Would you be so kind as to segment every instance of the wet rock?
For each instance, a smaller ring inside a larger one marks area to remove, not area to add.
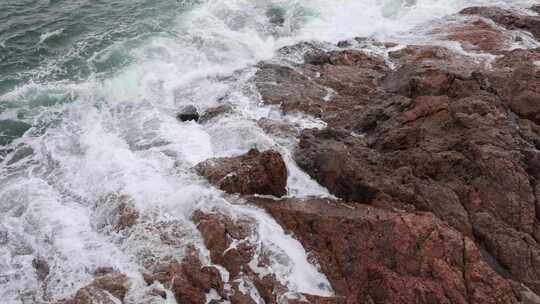
[[[223,284],[219,272],[215,267],[207,266],[203,266],[195,251],[191,247],[188,251],[181,263],[173,259],[167,262],[163,262],[157,265],[148,273],[144,277],[146,283],[150,285],[156,281],[160,282],[167,288],[172,290],[178,303],[197,304],[206,302],[206,295],[212,288],[219,293],[223,293]]]
[[[492,270],[482,258],[481,254],[473,241],[446,225],[430,213],[405,213],[379,209],[364,205],[350,204],[319,199],[299,200],[292,199],[279,201],[258,198],[251,201],[266,210],[284,227],[293,233],[310,253],[314,255],[332,284],[337,294],[347,298],[347,303],[518,303],[509,282]]]
[[[167,294],[164,290],[156,288],[154,288],[150,291],[150,295],[153,296],[159,297],[163,299],[167,299]]]
[[[384,76],[386,71],[390,70],[383,58],[355,50],[349,50],[330,52],[325,55],[319,50],[310,49],[303,54],[308,54],[307,63],[303,65],[289,66],[261,63],[255,76],[254,81],[265,103],[277,105],[286,113],[295,112],[304,112],[324,120],[332,125],[342,122],[351,123],[356,120],[355,113],[361,111],[365,103],[378,96],[377,82]],[[352,112],[350,107],[354,107],[356,111]]]
[[[101,198],[97,203],[99,209],[102,214],[99,218],[103,219],[98,223],[98,228],[107,230],[112,229],[117,233],[130,228],[138,222],[140,215],[135,205],[133,200],[130,196],[116,193],[112,193]]]
[[[115,271],[113,267],[99,267],[93,272],[94,276],[99,277],[104,276],[108,274],[114,273]]]
[[[261,64],[255,78],[258,89],[263,98],[266,103],[278,105],[286,112],[290,112],[299,110],[314,114],[317,114],[324,109],[323,99],[326,94],[326,90],[315,83],[312,80],[289,67],[272,64]]]
[[[236,222],[224,215],[216,214],[207,214],[197,210],[192,216],[193,221],[195,222],[204,239],[206,247],[208,248],[212,262],[220,265],[224,265],[229,271],[234,278],[240,273],[248,270],[243,268],[250,262],[253,255],[253,248],[246,244],[246,246],[241,244],[234,248],[229,248],[233,241],[239,241],[247,239],[251,234],[251,223],[246,221]]]
[[[373,173],[367,170],[366,162],[361,161],[351,157],[351,153],[360,154],[365,154],[365,160],[369,158],[369,150],[364,146],[362,138],[355,138],[345,131],[328,129],[321,131],[315,129],[303,132],[300,143],[295,156],[298,165],[333,193],[347,200],[365,203],[369,203],[376,198],[378,191],[371,183]],[[355,150],[347,149],[347,145],[355,147]]]
[[[27,131],[31,128],[31,125],[17,120],[12,120],[9,119],[5,120],[0,120],[0,130],[2,130],[0,134],[0,146],[9,144],[14,140],[22,136]]]
[[[540,304],[540,297],[525,286],[516,282],[515,281],[512,285],[522,304]]]
[[[43,258],[39,257],[32,259],[32,265],[36,271],[37,276],[40,281],[42,281],[46,279],[50,272],[50,268],[48,262]]]
[[[348,302],[347,301],[346,297],[322,297],[305,294],[303,294],[301,299],[288,300],[287,304],[345,304]]]
[[[199,115],[198,111],[196,107],[192,105],[188,105],[183,108],[177,115],[177,119],[183,122],[190,121],[196,121],[196,123],[199,119]]]
[[[339,41],[336,45],[341,48],[347,48],[352,46],[352,45],[351,41],[347,40],[341,40],[343,41]]]
[[[205,123],[217,117],[233,112],[233,109],[231,105],[225,104],[219,106],[207,109],[201,116],[198,122]]]
[[[89,285],[78,290],[73,299],[66,301],[65,304],[116,304],[123,301],[126,294],[129,288],[129,284],[127,276],[121,273],[113,272],[105,275],[96,277]]]
[[[293,125],[285,123],[281,121],[267,118],[262,118],[257,121],[257,123],[267,134],[271,134],[277,137],[291,138],[295,138],[299,135],[299,131],[297,127]]]
[[[452,97],[465,97],[481,89],[483,83],[477,78],[475,73],[481,65],[468,58],[457,54],[447,49],[439,47],[413,47],[406,48],[389,54],[397,61],[398,65],[396,69],[384,76],[380,83],[380,87],[387,92],[402,95],[411,98],[427,95],[432,95],[436,96],[445,95]]]
[[[260,152],[256,149],[252,149],[246,154],[236,157],[211,159],[198,164],[195,168],[200,174],[208,179],[212,184],[229,193],[273,195],[279,197],[286,194],[287,170],[284,161],[279,153],[272,150]]]
[[[500,29],[489,23],[481,19],[474,19],[470,20],[464,21],[453,26],[445,24],[439,29],[433,32],[437,38],[442,39],[459,42],[465,50],[473,52],[490,53],[497,53],[501,50],[510,48],[514,42],[514,38],[510,33],[501,31]]]
[[[521,15],[517,12],[503,9],[496,7],[471,7],[463,10],[460,13],[464,15],[477,15],[489,19],[506,28],[512,30],[522,30],[530,32],[536,39],[540,38],[540,17],[536,16]]]
[[[8,231],[2,230],[0,230],[0,245],[6,245],[8,243],[9,239]]]
[[[488,69],[482,62],[442,47],[428,46],[410,46],[388,53],[395,68],[390,69],[376,57],[356,52],[329,52],[330,62],[321,66],[307,64],[286,68],[286,73],[279,73],[280,67],[266,67],[274,72],[263,72],[265,84],[277,77],[280,87],[290,88],[285,91],[261,84],[263,99],[270,104],[278,100],[285,111],[293,110],[315,115],[329,124],[326,130],[303,130],[294,158],[300,167],[336,196],[348,201],[390,209],[395,208],[409,212],[425,211],[430,212],[474,242],[493,271],[525,285],[534,293],[540,294],[540,275],[537,270],[540,263],[540,227],[538,217],[539,159],[534,151],[540,148],[540,119],[537,104],[540,54],[538,50],[500,50],[493,44],[499,56]],[[323,101],[318,88],[331,88],[336,94],[330,101]]]
[[[18,162],[23,160],[28,157],[29,157],[34,154],[34,151],[30,146],[22,145],[18,147],[12,152],[14,153],[10,153],[9,157],[6,163],[8,165],[12,165]]]
[[[114,296],[119,299],[123,299],[125,296],[129,288],[128,279],[126,275],[117,272],[113,272],[96,278],[91,284],[93,287],[105,290]]]
[[[309,51],[304,55],[304,62],[307,64],[315,65],[319,65],[330,64],[330,54],[322,50],[318,49],[313,49]]]
[[[274,7],[267,10],[266,15],[270,22],[271,23],[277,26],[283,26],[286,20],[285,16],[286,12],[284,9],[278,7]]]
[[[494,89],[509,105],[512,111],[524,118],[529,119],[538,124],[540,123],[540,102],[538,102],[540,97],[540,67],[538,63],[540,59],[540,49],[534,49],[532,50],[515,50],[502,53],[495,63],[496,71],[491,76],[492,85]]]
[[[277,304],[282,302],[281,298],[285,297],[290,290],[285,286],[272,274],[261,275],[252,269],[252,263],[256,263],[258,268],[267,268],[271,266],[266,255],[266,250],[259,248],[260,244],[254,243],[252,236],[252,228],[255,224],[245,219],[235,220],[226,215],[218,213],[209,214],[198,211],[193,214],[193,219],[202,235],[205,245],[209,250],[212,263],[223,266],[228,271],[233,293],[227,296],[231,303],[243,303],[250,304],[255,303],[251,296],[243,293],[244,288],[240,288],[239,281],[249,282],[265,303]],[[257,260],[254,259],[257,253]]]

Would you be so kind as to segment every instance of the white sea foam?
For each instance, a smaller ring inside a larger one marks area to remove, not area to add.
[[[325,123],[313,118],[300,115],[283,115],[272,106],[263,106],[250,81],[254,71],[251,66],[259,61],[272,58],[279,47],[304,40],[336,41],[354,36],[371,36],[406,41],[411,38],[409,30],[428,20],[440,18],[473,4],[525,7],[536,1],[438,0],[336,0],[214,0],[202,1],[189,11],[179,14],[177,22],[167,34],[150,37],[139,47],[128,51],[134,63],[105,78],[93,77],[81,82],[29,83],[0,97],[2,105],[15,105],[2,113],[3,117],[14,117],[22,108],[33,129],[12,145],[15,150],[0,166],[0,296],[8,303],[19,303],[23,297],[39,297],[42,291],[31,262],[38,257],[45,259],[51,266],[47,292],[54,300],[66,297],[91,280],[91,272],[98,266],[112,266],[128,274],[136,286],[144,286],[138,270],[148,256],[182,256],[182,247],[193,242],[204,252],[204,246],[189,216],[194,209],[216,210],[252,218],[257,228],[253,239],[271,256],[272,270],[259,269],[252,263],[255,272],[271,271],[292,291],[330,296],[332,291],[326,277],[308,262],[307,255],[299,242],[289,235],[269,216],[259,209],[240,205],[232,198],[211,187],[191,170],[193,165],[208,158],[243,154],[250,148],[276,149],[284,155],[289,173],[288,188],[290,196],[329,196],[328,192],[297,167],[292,157],[295,140],[264,133],[257,123],[260,118],[269,118],[302,128],[323,128]],[[117,234],[96,224],[106,225],[110,210],[97,203],[112,192],[128,195],[146,223],[154,223],[178,239],[176,244],[162,244],[159,235],[165,232],[149,225],[135,225],[127,235]],[[232,104],[235,112],[203,124],[177,122],[174,112],[188,104],[195,104],[201,111],[224,102]],[[89,64],[101,63],[123,47],[115,46],[90,58]],[[258,302],[262,303],[251,282],[244,280],[240,286]],[[267,12],[275,8],[282,14],[276,24],[272,24]],[[39,40],[44,41],[58,33],[44,33]],[[137,298],[140,292],[135,289],[127,297]],[[23,148],[30,152],[21,157]],[[44,95],[50,102],[42,104]]]
[[[62,28],[61,28],[54,31],[48,32],[46,32],[40,35],[39,44],[43,43],[44,42],[48,39],[52,37],[57,36],[63,33],[64,29]]]

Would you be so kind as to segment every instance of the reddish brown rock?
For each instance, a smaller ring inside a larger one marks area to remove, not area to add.
[[[202,266],[200,260],[194,251],[190,249],[181,264],[174,259],[160,264],[156,266],[148,273],[143,277],[149,285],[156,281],[160,282],[167,288],[171,289],[175,296],[177,302],[189,304],[197,304],[206,302],[206,295],[212,288],[223,295],[224,287],[219,271],[215,267],[207,266]]]
[[[266,209],[284,227],[295,234],[308,251],[316,257],[338,295],[346,296],[348,303],[517,303],[510,283],[498,274],[484,261],[480,252],[473,241],[446,225],[429,213],[405,213],[379,209],[359,204],[346,204],[339,202],[317,199],[301,201],[295,200],[276,201],[263,199],[254,199],[256,204]]]
[[[389,54],[397,63],[396,69],[386,74],[380,83],[380,87],[389,93],[393,93],[412,98],[425,95],[432,96],[446,95],[452,97],[465,97],[485,86],[484,80],[478,70],[482,65],[474,59],[461,55],[442,47],[421,47],[411,46],[409,47]]]
[[[324,56],[325,60],[308,60],[308,64],[291,67],[272,64],[260,64],[259,69],[254,79],[255,83],[265,102],[279,105],[284,112],[294,112],[301,111],[322,118],[330,124],[347,122],[355,120],[355,113],[362,110],[364,102],[368,102],[370,97],[377,94],[377,82],[390,69],[383,58],[372,56],[360,51],[341,51],[331,52]],[[352,105],[357,111],[353,112],[349,111]]]
[[[438,32],[434,33],[437,38],[447,40],[459,42],[465,50],[474,52],[497,53],[498,51],[510,48],[514,41],[512,36],[508,33],[502,31],[491,24],[481,19],[473,19],[471,20],[464,20],[456,25],[450,26],[444,24],[445,29],[438,29]]]
[[[510,30],[522,30],[527,31],[534,35],[537,39],[540,38],[540,17],[536,16],[523,15],[518,12],[503,9],[496,7],[472,7],[462,10],[460,13],[464,15],[477,15],[492,20],[496,23]]]
[[[126,275],[116,272],[112,272],[97,277],[87,286],[78,290],[73,299],[68,300],[63,303],[67,304],[114,304],[120,301],[122,302],[129,288],[129,283]]]
[[[280,296],[284,294],[287,290],[273,275],[268,275],[261,277],[252,270],[250,264],[254,256],[256,244],[250,243],[248,238],[251,233],[251,227],[252,223],[245,221],[234,221],[228,217],[222,214],[207,214],[200,212],[194,212],[193,219],[196,224],[203,237],[205,245],[209,249],[212,262],[216,264],[221,265],[229,272],[230,276],[229,281],[232,282],[242,278],[248,278],[254,285],[257,291],[266,303],[277,303]],[[229,298],[234,303],[253,303],[251,297],[242,293],[237,284],[233,284],[233,295]],[[267,263],[262,265],[260,260],[258,267],[268,267]],[[232,242],[236,242],[236,246],[231,247]]]
[[[301,168],[337,196],[346,200],[386,208],[396,208],[410,212],[421,211],[431,212],[474,242],[491,269],[526,286],[534,293],[540,293],[540,275],[537,271],[540,260],[539,196],[540,162],[537,151],[540,147],[540,113],[537,107],[539,50],[496,50],[500,56],[489,66],[441,47],[410,46],[388,54],[396,67],[392,70],[367,59],[347,61],[348,53],[332,53],[345,59],[295,66],[294,70],[311,76],[297,95],[293,89],[285,96],[268,88],[263,97],[297,101],[293,109],[313,114],[313,103],[321,111],[317,116],[328,123],[329,128],[324,130],[304,130],[294,157]],[[336,94],[332,100],[324,102],[310,97],[303,103],[302,92],[310,92],[311,86],[331,88]],[[335,64],[349,75],[364,74],[367,68],[377,77],[368,78],[355,77],[355,82],[344,81],[331,82]],[[294,82],[297,78],[289,77],[282,81]]]
[[[236,157],[211,159],[198,164],[195,168],[200,174],[208,179],[212,184],[229,193],[273,195],[279,197],[286,194],[287,170],[284,162],[280,154],[274,151],[270,151],[260,152],[255,149],[251,149],[247,154]]]

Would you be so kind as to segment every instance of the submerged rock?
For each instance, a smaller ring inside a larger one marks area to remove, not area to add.
[[[22,136],[27,131],[31,128],[31,125],[21,121],[8,119],[6,120],[0,120],[0,146],[9,144],[16,139]]]
[[[271,150],[260,152],[256,149],[252,149],[246,154],[236,157],[211,159],[198,164],[195,168],[199,173],[220,189],[229,193],[250,194],[273,195],[279,197],[287,193],[286,187],[287,179],[287,169],[281,155],[277,152]]]
[[[40,281],[42,281],[46,279],[50,272],[50,267],[46,259],[39,257],[37,257],[32,260],[32,265],[36,271],[37,276]]]
[[[188,121],[196,121],[196,123],[199,119],[199,115],[198,111],[196,107],[192,105],[188,105],[183,108],[177,115],[177,119],[183,122]]]
[[[286,20],[286,15],[285,17],[286,12],[285,10],[279,7],[272,7],[267,10],[266,15],[269,20],[271,24],[278,26],[282,26],[284,25]]]
[[[232,106],[227,104],[224,104],[219,106],[210,108],[205,111],[201,116],[199,120],[199,122],[204,123],[209,121],[217,117],[233,112],[233,110]]]

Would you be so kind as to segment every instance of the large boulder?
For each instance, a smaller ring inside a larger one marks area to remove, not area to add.
[[[196,171],[206,178],[213,184],[222,190],[229,193],[250,194],[272,195],[280,197],[287,193],[286,185],[287,183],[287,168],[280,154],[272,150],[261,152],[256,149],[251,149],[248,153],[237,157],[210,159],[199,164],[195,167]]]

